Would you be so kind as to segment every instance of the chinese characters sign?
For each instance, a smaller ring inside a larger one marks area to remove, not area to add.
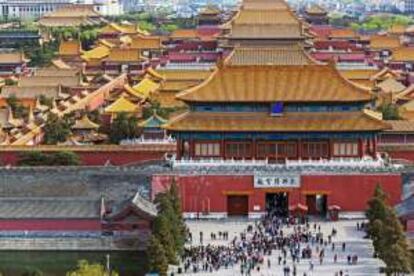
[[[257,188],[295,188],[300,187],[300,175],[298,174],[280,174],[276,175],[268,174],[255,174],[254,177],[254,187]]]

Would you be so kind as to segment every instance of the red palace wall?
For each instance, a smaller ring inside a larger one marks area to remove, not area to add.
[[[341,175],[334,174],[330,175],[301,175],[301,188],[286,189],[280,188],[253,188],[253,176],[209,175],[200,176],[196,175],[175,177],[180,190],[182,201],[183,212],[227,212],[227,195],[249,195],[249,212],[264,212],[265,208],[265,197],[267,192],[276,192],[285,191],[289,192],[289,205],[294,205],[298,203],[306,204],[306,194],[323,194],[327,195],[327,205],[337,205],[341,207],[342,211],[351,212],[361,212],[365,210],[367,206],[367,202],[372,195],[377,184],[380,184],[388,195],[390,204],[396,204],[400,202],[401,190],[401,176],[398,174],[381,174]],[[152,196],[166,189],[171,182],[172,176],[158,175],[153,177],[152,186]],[[260,206],[260,210],[254,210],[254,206]]]
[[[380,145],[378,149],[381,152],[385,152],[393,159],[404,160],[410,162],[414,162],[414,146],[410,145],[401,144],[399,145]]]
[[[101,231],[101,220],[87,219],[58,220],[48,219],[22,219],[20,220],[4,219],[0,221],[0,230],[3,231]]]
[[[402,150],[400,151],[387,151],[388,155],[393,159],[398,159],[405,160],[409,161],[414,162],[414,150]]]

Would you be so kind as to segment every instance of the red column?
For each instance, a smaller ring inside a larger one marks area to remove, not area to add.
[[[359,138],[358,141],[358,155],[361,159],[363,157],[364,153],[364,142],[362,138]]]
[[[328,159],[331,159],[333,155],[333,140],[331,139],[329,139],[329,144],[328,155]]]
[[[194,154],[194,140],[192,139],[190,139],[189,144],[189,154],[190,158],[194,158],[195,157]]]
[[[252,139],[251,154],[251,159],[255,159],[256,157],[256,140],[254,139]]]
[[[300,138],[297,143],[297,157],[298,159],[302,157],[302,142]]]
[[[372,138],[373,142],[373,149],[372,156],[375,157],[376,157],[377,149],[377,140],[376,136]]]
[[[225,145],[223,137],[220,142],[220,153],[222,158],[225,159]]]
[[[177,150],[176,157],[177,159],[181,159],[182,155],[182,142],[179,138],[177,141]]]

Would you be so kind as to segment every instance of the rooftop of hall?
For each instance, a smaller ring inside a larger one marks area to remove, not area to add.
[[[272,65],[266,66],[262,65],[236,66],[219,66],[217,70],[210,75],[204,82],[177,95],[178,99],[188,102],[273,102],[277,101],[288,102],[348,102],[369,101],[373,99],[373,94],[367,89],[354,84],[342,77],[332,64],[327,65],[317,64],[292,66],[280,65]]]
[[[282,133],[306,133],[308,134],[322,132],[332,133],[370,131],[381,131],[389,128],[389,125],[367,113],[363,112],[287,112],[280,116],[272,116],[267,112],[257,112],[253,113],[249,112],[221,112],[187,112],[172,119],[163,127],[168,130],[173,131],[208,132],[206,133],[217,132],[231,133],[242,132],[269,133],[275,132]]]
[[[270,47],[260,47],[260,50],[256,47],[236,47],[229,55],[225,60],[226,65],[243,65],[241,66],[250,65],[304,65],[315,64],[320,63],[307,54],[301,45],[292,44],[294,45],[281,45]]]

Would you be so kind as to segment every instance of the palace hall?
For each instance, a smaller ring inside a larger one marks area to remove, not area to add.
[[[171,173],[155,175],[152,181],[152,195],[158,193],[175,181],[179,187],[185,216],[215,218],[237,215],[257,217],[272,211],[284,217],[298,211],[313,215],[331,216],[335,212],[344,217],[362,215],[376,186],[380,184],[388,195],[391,204],[399,203],[401,195],[401,173],[398,166],[387,161],[377,149],[377,135],[390,127],[373,108],[376,94],[370,89],[348,81],[337,71],[335,61],[322,63],[315,60],[307,53],[312,37],[307,28],[283,0],[244,0],[233,18],[224,24],[220,44],[231,53],[219,60],[215,69],[202,83],[179,93],[176,97],[188,106],[187,111],[171,119],[163,126],[177,141],[177,152],[171,161],[173,169]]]

